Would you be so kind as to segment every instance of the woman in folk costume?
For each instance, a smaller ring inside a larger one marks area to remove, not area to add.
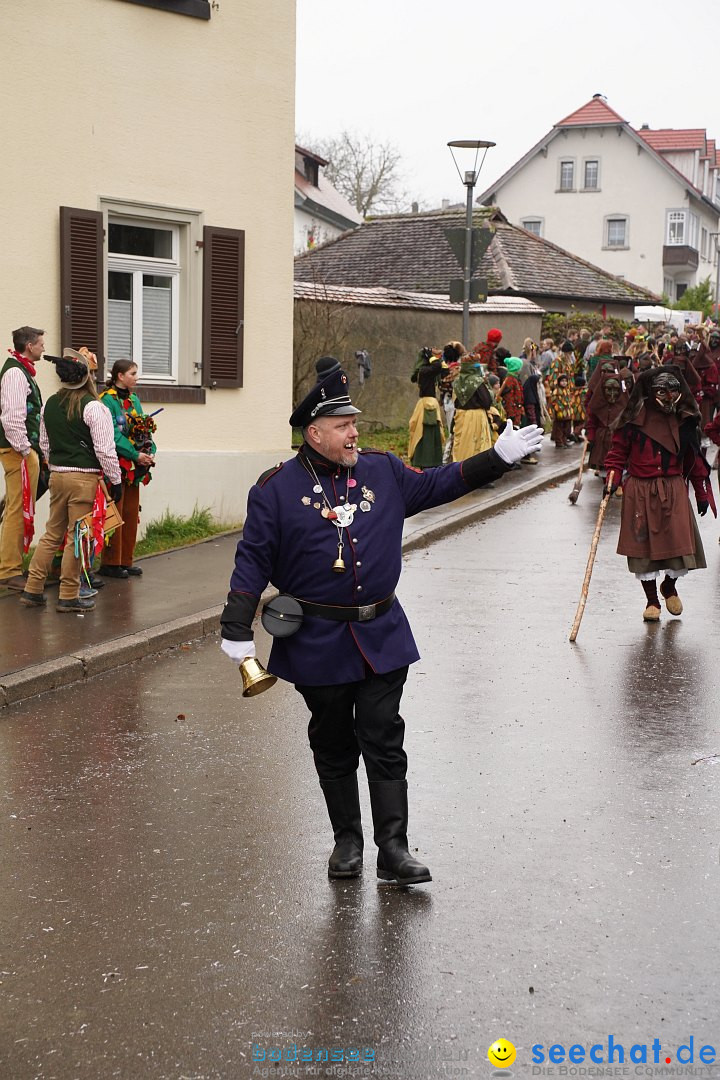
[[[455,407],[453,447],[453,462],[460,462],[478,453],[491,449],[493,444],[493,435],[488,411],[493,404],[493,398],[479,363],[474,355],[468,355],[462,358],[459,372],[454,382]]]
[[[58,612],[83,612],[94,608],[95,600],[80,596],[81,542],[75,527],[77,522],[91,512],[103,515],[104,498],[97,493],[103,471],[110,481],[112,498],[118,498],[121,490],[121,474],[114,443],[112,419],[107,409],[100,403],[90,371],[90,362],[77,352],[66,349],[62,357],[44,357],[55,364],[61,388],[44,404],[40,426],[40,448],[50,467],[50,505],[46,531],[37,546],[29,567],[27,582],[19,601],[25,606],[42,608],[46,602],[44,588],[55,554],[67,534],[61,563],[59,597],[55,607]]]
[[[447,371],[447,365],[437,357],[431,348],[423,348],[419,355],[419,361],[410,379],[418,384],[419,398],[409,422],[409,437],[408,456],[413,467],[424,469],[442,464],[444,439],[443,416],[436,394],[438,382]]]
[[[640,581],[646,596],[645,621],[659,621],[661,609],[657,586],[658,576],[664,575],[659,589],[671,614],[679,616],[684,608],[676,590],[676,580],[692,569],[705,568],[706,564],[701,540],[688,495],[688,482],[693,484],[698,511],[702,517],[710,506],[716,514],[710,482],[710,468],[700,448],[699,409],[678,366],[669,365],[643,371],[638,376],[625,408],[617,420],[611,446],[605,461],[606,470],[605,493],[614,492],[622,480],[623,470],[628,470],[624,485],[620,533],[617,551],[628,558],[628,568]]]
[[[110,543],[104,548],[100,573],[105,576],[124,579],[141,576],[144,571],[133,563],[139,520],[141,487],[150,482],[156,447],[152,438],[156,422],[146,415],[134,390],[138,380],[138,367],[131,359],[119,359],[114,362],[106,387],[99,398],[112,414],[115,444],[122,473],[122,494],[118,501],[118,509],[124,524],[113,533]]]
[[[629,396],[617,374],[605,371],[602,375],[587,411],[587,420],[586,429],[589,452],[589,467],[596,469],[596,475],[600,475],[599,471],[604,467],[604,463],[612,441],[614,423],[626,407]]]

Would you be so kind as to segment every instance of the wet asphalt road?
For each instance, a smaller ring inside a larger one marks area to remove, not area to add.
[[[434,882],[411,890],[376,887],[367,814],[368,868],[361,882],[329,882],[324,871],[331,838],[306,744],[304,704],[283,683],[254,701],[239,701],[239,675],[211,638],[7,711],[0,725],[0,837],[2,865],[0,916],[0,1077],[93,1080],[110,1077],[209,1080],[262,1075],[361,1075],[419,1080],[491,1076],[486,1047],[502,1036],[519,1050],[513,1076],[531,1076],[531,1045],[606,1043],[610,1034],[626,1048],[658,1038],[674,1066],[679,1043],[720,1045],[718,1001],[720,745],[717,522],[700,521],[710,568],[681,583],[686,615],[651,627],[642,624],[643,594],[615,551],[620,506],[610,508],[577,647],[567,643],[597,507],[600,483],[590,477],[575,509],[567,501],[568,482],[407,557],[400,591],[424,658],[412,669],[404,700],[410,768],[411,844],[431,866]],[[344,1050],[345,1065],[269,1064],[270,1047]],[[374,1052],[373,1071],[347,1065],[348,1050]],[[252,1044],[265,1048],[266,1061],[254,1065]]]

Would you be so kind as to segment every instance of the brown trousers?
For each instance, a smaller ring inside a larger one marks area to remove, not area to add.
[[[23,521],[21,466],[23,456],[11,448],[0,448],[0,457],[5,475],[6,503],[0,530],[0,581],[22,574],[23,538],[24,530]],[[35,451],[31,450],[26,460],[33,497],[37,490],[39,470],[39,460]]]
[[[139,522],[140,489],[142,485],[128,485],[123,480],[122,489],[122,497],[116,505],[124,524],[113,533],[108,546],[103,549],[102,560],[102,566],[119,566],[128,567],[133,565],[133,558]]]
[[[30,564],[25,591],[34,594],[42,594],[55,554],[62,544],[66,530],[68,534],[61,561],[59,599],[76,599],[79,593],[81,564],[79,559],[75,557],[72,531],[76,521],[92,510],[100,474],[74,471],[70,472],[52,472],[50,477],[50,502],[49,515],[45,533],[39,541]]]

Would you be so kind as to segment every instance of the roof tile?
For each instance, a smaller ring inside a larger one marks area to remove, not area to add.
[[[606,101],[601,97],[597,96],[592,98],[589,102],[555,124],[555,127],[595,125],[625,123],[622,117],[607,105]]]
[[[448,243],[446,229],[465,226],[465,213],[435,212],[377,217],[312,251],[297,257],[295,261],[295,280],[358,287],[382,287],[395,290],[448,295],[450,280],[461,277],[462,269]],[[652,292],[621,279],[508,222],[497,209],[484,208],[474,211],[475,227],[491,221],[496,233],[475,276],[487,278],[490,293],[530,297],[564,297],[604,303],[646,302],[648,298],[656,299]]]

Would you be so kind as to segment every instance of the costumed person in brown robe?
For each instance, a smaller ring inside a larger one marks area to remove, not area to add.
[[[598,476],[603,466],[612,441],[613,431],[612,426],[627,405],[629,395],[623,387],[623,383],[615,373],[603,373],[591,403],[588,408],[586,430],[589,452],[589,466],[595,469]]]
[[[693,485],[699,515],[704,516],[710,506],[716,512],[710,481],[710,469],[700,447],[699,409],[678,366],[667,366],[639,373],[625,408],[617,420],[611,446],[605,461],[606,475],[604,493],[613,493],[620,484],[625,470],[620,532],[617,551],[628,558],[628,568],[641,582],[647,601],[642,617],[649,622],[659,621],[661,609],[657,586],[658,576],[665,574],[659,590],[671,615],[680,615],[684,609],[676,588],[676,580],[690,570],[706,567],[702,543],[688,495],[688,482]]]
[[[599,385],[601,377],[606,374],[614,372],[623,383],[624,388],[629,392],[633,384],[633,374],[628,365],[627,359],[621,355],[612,355],[612,342],[608,340],[600,340],[596,352],[598,362],[592,373],[588,382],[584,408],[589,409],[593,394]]]
[[[413,466],[422,469],[442,465],[444,440],[443,415],[436,395],[438,383],[447,369],[447,365],[437,357],[431,348],[422,348],[410,381],[418,383],[419,398],[409,422],[409,433],[408,456]]]
[[[674,364],[679,368],[691,392],[699,403],[702,399],[701,379],[696,370],[690,356],[690,346],[685,336],[679,336],[674,344],[670,343],[665,349],[663,355],[663,365]]]
[[[700,404],[703,431],[712,420],[718,405],[718,389],[720,382],[720,331],[715,329],[710,332],[708,340],[701,340],[699,347],[692,355],[692,362],[701,380],[702,397]]]

